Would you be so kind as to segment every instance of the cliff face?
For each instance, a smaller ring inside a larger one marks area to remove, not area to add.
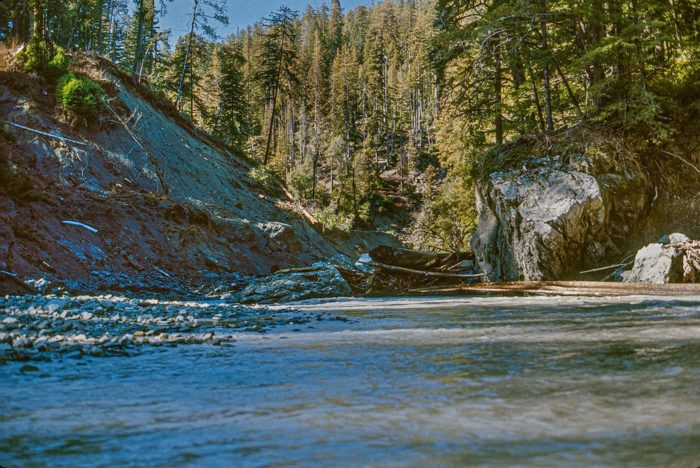
[[[10,275],[32,282],[59,284],[78,291],[146,289],[185,291],[207,282],[234,281],[242,275],[268,274],[276,268],[301,266],[333,256],[337,251],[293,210],[293,205],[281,194],[268,191],[249,176],[251,166],[246,162],[173,120],[132,85],[111,75],[109,69],[100,71],[111,94],[111,110],[105,110],[99,122],[91,122],[89,128],[75,130],[65,123],[53,105],[52,91],[39,79],[20,73],[0,72],[0,120],[8,122],[2,136],[2,177],[8,181],[0,190],[0,271],[0,293],[16,289]],[[43,135],[20,128],[16,125],[48,133]],[[53,137],[63,136],[79,142],[71,142]]]
[[[597,153],[593,155],[575,154],[538,158],[529,156],[521,167],[492,173],[477,185],[478,228],[471,242],[479,265],[492,281],[509,280],[549,280],[573,278],[582,269],[599,266],[620,256],[639,222],[646,213],[652,200],[652,187],[648,178],[639,165],[631,163],[620,165],[616,155]]]

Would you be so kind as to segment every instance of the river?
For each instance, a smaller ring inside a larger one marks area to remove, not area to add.
[[[335,300],[245,310],[219,302],[145,303],[111,297],[51,307],[21,304],[0,314],[4,343],[14,340],[22,333],[34,340],[34,347],[17,355],[7,343],[0,371],[0,466],[184,465],[203,466],[328,465],[456,466],[473,465],[667,465],[696,467],[700,462],[700,298],[406,298]],[[169,327],[158,313],[177,321],[181,334],[200,338],[158,342],[139,339],[134,327]],[[118,352],[99,352],[99,344],[81,348],[67,337],[80,331],[82,341],[106,334],[105,330],[132,336]],[[37,336],[52,336],[51,326],[60,326],[66,347],[41,348]],[[75,311],[75,323],[66,327]]]

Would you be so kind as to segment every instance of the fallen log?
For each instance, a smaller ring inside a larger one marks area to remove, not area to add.
[[[700,296],[700,284],[646,284],[575,281],[554,281],[550,282],[521,282],[462,284],[445,287],[411,289],[410,293],[418,295],[497,295],[506,296],[523,295],[596,297],[609,296]]]
[[[70,139],[59,134],[54,134],[45,132],[35,129],[18,124],[5,120],[4,122],[13,127],[27,131],[44,136],[60,140],[64,142],[75,144],[75,145],[88,146],[86,142]]]
[[[448,270],[454,267],[464,260],[473,260],[473,255],[468,253],[457,253],[441,254],[429,252],[416,251],[405,249],[399,249],[383,245],[372,249],[369,253],[372,260],[382,264],[391,265],[416,270],[428,270],[433,271],[444,270]]]
[[[622,263],[603,267],[584,271],[579,272],[580,275],[588,274],[606,271],[614,269],[619,269],[623,267],[626,267],[630,265],[629,261],[628,263]]]
[[[311,266],[307,267],[291,268],[277,270],[272,273],[278,275],[288,274],[301,273],[305,273],[317,271],[324,269],[326,267],[316,266]]]
[[[364,262],[365,265],[390,271],[419,275],[427,277],[464,279],[471,279],[482,278],[486,276],[486,273],[474,274],[448,273],[413,269],[386,264],[374,261]]]
[[[316,228],[319,224],[318,222],[309,211],[304,208],[302,204],[297,200],[295,198],[286,188],[282,187],[282,191],[289,200],[291,202],[296,205],[296,208],[299,212],[306,220],[312,227]]]

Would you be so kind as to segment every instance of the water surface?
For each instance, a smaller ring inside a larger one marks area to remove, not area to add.
[[[229,327],[230,337],[216,345],[207,343],[133,347],[128,354],[99,357],[64,353],[51,355],[49,361],[33,362],[39,371],[21,372],[24,362],[10,361],[0,367],[0,465],[210,465],[375,465],[535,465],[570,464],[699,466],[700,462],[700,298],[676,299],[639,297],[619,299],[549,298],[498,298],[341,300],[257,309],[256,316],[273,324],[261,331]],[[204,314],[209,304],[199,302],[191,314]]]

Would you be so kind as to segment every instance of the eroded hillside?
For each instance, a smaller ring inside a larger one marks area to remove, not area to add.
[[[152,289],[184,292],[207,283],[231,283],[242,275],[266,274],[278,268],[303,265],[332,256],[337,251],[299,215],[281,191],[264,187],[249,176],[251,165],[214,142],[198,137],[194,130],[157,104],[157,100],[106,64],[86,59],[73,67],[99,78],[109,95],[109,104],[96,122],[70,122],[56,109],[52,87],[36,76],[0,70],[0,118],[3,122],[0,203],[0,291],[6,292],[23,288],[17,280],[61,285],[74,290],[107,290]],[[82,223],[98,231],[91,230],[67,221]]]

